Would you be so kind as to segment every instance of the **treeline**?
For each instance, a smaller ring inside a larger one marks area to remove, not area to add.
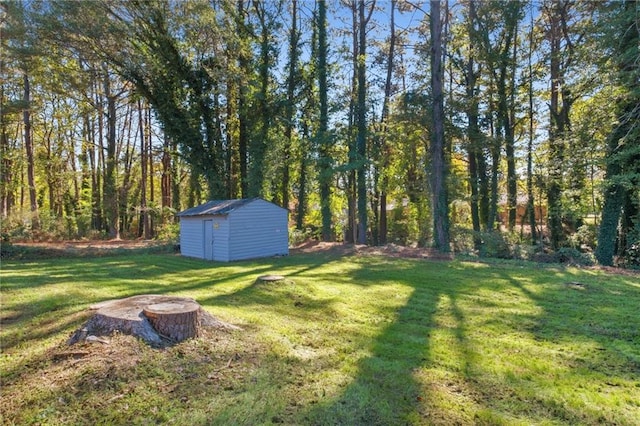
[[[466,1],[346,0],[335,1],[263,0],[124,1],[101,0],[89,2],[59,1],[2,2],[1,98],[1,198],[2,233],[6,238],[161,237],[175,232],[174,213],[207,200],[259,196],[289,208],[297,239],[307,237],[371,244],[430,244],[438,249],[513,256],[513,242],[536,249],[594,251],[600,263],[633,262],[634,250],[640,253],[640,100],[639,3],[635,1]]]

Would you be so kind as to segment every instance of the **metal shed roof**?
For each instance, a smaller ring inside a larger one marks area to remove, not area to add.
[[[235,209],[236,209],[261,198],[248,198],[246,199],[218,200],[213,200],[201,205],[187,209],[177,214],[178,217],[187,216],[214,215],[226,215]]]

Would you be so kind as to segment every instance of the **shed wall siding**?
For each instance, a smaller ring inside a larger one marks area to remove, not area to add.
[[[204,258],[203,246],[203,217],[198,217],[194,218],[188,217],[184,217],[180,219],[180,250],[182,255],[190,257]]]
[[[229,222],[227,216],[219,215],[211,216],[213,219],[213,236],[214,240],[213,249],[213,260],[227,262],[230,260],[229,255]]]
[[[258,200],[231,212],[229,216],[230,236],[229,240],[230,252],[229,260],[239,260],[288,254],[288,215],[287,211],[263,200]]]

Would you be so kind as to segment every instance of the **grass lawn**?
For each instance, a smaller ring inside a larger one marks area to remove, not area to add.
[[[3,261],[1,271],[0,424],[330,424],[393,425],[414,424],[523,424],[601,424],[640,425],[640,275],[614,275],[603,271],[543,266],[527,263],[484,263],[432,261],[325,252],[230,264],[211,263],[170,254],[139,253],[106,257]],[[112,335],[109,344],[83,343],[68,347],[65,340],[91,315],[85,309],[94,302],[148,293],[194,297],[205,309],[222,320],[240,326],[242,331],[219,331],[164,349],[154,349],[128,336]],[[255,277],[268,273],[286,275],[286,283],[258,284]]]

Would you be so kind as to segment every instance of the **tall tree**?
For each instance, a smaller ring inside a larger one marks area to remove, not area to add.
[[[443,54],[442,47],[443,29],[440,4],[440,0],[431,0],[430,24],[431,64],[431,92],[432,98],[431,121],[430,168],[429,172],[432,194],[434,247],[441,252],[450,252],[449,214],[447,184],[447,160],[444,121],[445,117],[444,112]]]
[[[35,46],[35,38],[32,32],[33,26],[31,22],[28,5],[20,2],[12,2],[1,5],[6,12],[9,29],[8,33],[9,39],[6,43],[3,39],[3,48],[13,58],[16,70],[21,77],[22,83],[22,95],[19,104],[22,111],[22,134],[27,166],[27,183],[29,199],[29,210],[32,214],[30,219],[32,229],[36,230],[40,228],[39,211],[37,199],[37,194],[35,174],[35,158],[32,125],[32,107],[31,74],[35,66],[38,55]]]
[[[551,245],[554,249],[558,249],[565,240],[563,221],[573,222],[568,213],[567,203],[563,195],[567,188],[566,170],[567,166],[567,149],[576,147],[571,145],[573,134],[571,119],[571,111],[575,101],[588,92],[593,77],[581,75],[579,78],[574,75],[580,67],[587,67],[586,63],[579,61],[585,40],[585,36],[589,31],[588,23],[593,11],[593,6],[588,3],[579,3],[569,0],[543,2],[543,15],[546,25],[546,36],[549,47],[549,71],[550,83],[549,106],[549,146],[547,196],[548,212],[548,223]]]
[[[387,138],[388,128],[388,122],[390,114],[390,106],[392,91],[392,81],[395,62],[397,37],[395,23],[395,17],[397,0],[391,0],[390,5],[390,32],[386,62],[386,71],[382,109],[380,119],[380,133],[377,139],[377,154],[381,159],[380,170],[376,170],[377,175],[382,175],[379,185],[376,185],[376,190],[379,195],[379,214],[377,226],[378,228],[374,234],[378,235],[378,240],[373,242],[384,246],[387,242],[388,229],[387,206],[387,193],[389,184],[388,169],[390,162],[390,155]]]
[[[269,146],[270,129],[272,125],[275,105],[272,99],[271,69],[277,56],[277,52],[273,42],[273,33],[279,26],[272,15],[280,15],[281,2],[253,0],[254,9],[260,29],[259,44],[259,56],[258,73],[259,85],[255,110],[260,118],[256,133],[251,139],[249,156],[250,160],[248,174],[249,183],[248,192],[248,197],[264,196],[266,150]],[[273,6],[275,10],[269,10]]]
[[[616,109],[618,120],[608,140],[608,146],[606,172],[606,184],[601,224],[599,230],[596,258],[601,265],[613,265],[614,255],[635,244],[640,244],[640,177],[640,72],[638,66],[640,59],[640,21],[637,1],[627,1],[609,4],[608,18],[604,22],[609,33],[608,43],[616,70],[616,82],[621,89],[622,94],[617,98]]]
[[[358,5],[359,26],[358,31],[358,40],[359,44],[357,65],[357,120],[356,157],[357,170],[358,225],[357,242],[360,244],[366,244],[367,240],[367,187],[366,183],[367,159],[367,133],[366,112],[367,108],[366,89],[366,42],[367,24],[370,19],[375,6],[375,1],[370,4],[368,14],[365,13],[366,9],[364,0],[359,0]]]
[[[145,239],[149,239],[151,235],[149,212],[147,201],[147,191],[148,169],[147,163],[149,150],[147,145],[151,142],[146,136],[146,126],[145,113],[143,107],[142,101],[138,100],[137,106],[138,112],[138,129],[140,140],[141,178],[140,189],[140,197],[141,223],[142,235]]]
[[[563,238],[562,219],[563,213],[561,195],[563,184],[563,164],[565,153],[565,144],[564,133],[568,124],[568,112],[561,104],[561,91],[564,86],[561,64],[562,22],[566,9],[566,2],[550,2],[547,6],[547,10],[549,22],[550,66],[551,93],[549,107],[551,123],[549,132],[550,164],[549,181],[547,195],[549,218],[549,227],[551,244],[554,249],[558,249]]]
[[[482,134],[479,127],[479,118],[478,79],[481,71],[476,64],[476,52],[475,46],[478,42],[477,17],[475,0],[469,0],[468,5],[467,29],[468,37],[468,55],[464,75],[465,79],[467,131],[468,147],[468,166],[471,197],[470,201],[472,225],[474,233],[474,248],[479,251],[482,241],[480,236],[481,226],[479,203],[479,184],[480,180],[478,163],[482,154]]]
[[[534,84],[533,60],[534,48],[534,19],[533,4],[530,4],[530,27],[528,43],[527,68],[527,78],[528,122],[527,163],[527,174],[526,183],[527,197],[526,218],[529,224],[531,236],[531,243],[535,245],[538,241],[535,208],[535,203],[533,179],[534,178],[533,169],[533,149],[535,136]]]
[[[331,154],[330,150],[331,144],[331,136],[328,131],[328,98],[327,75],[327,58],[328,54],[327,37],[327,25],[326,4],[325,0],[317,0],[318,11],[317,26],[318,40],[317,59],[318,65],[317,69],[318,73],[319,109],[320,109],[319,124],[316,138],[318,146],[318,159],[320,196],[322,223],[322,237],[323,241],[332,241],[332,236],[331,189],[331,183],[333,174]]]
[[[105,64],[103,76],[103,86],[104,94],[107,104],[107,109],[106,113],[107,125],[106,144],[105,151],[106,155],[103,182],[103,201],[109,236],[116,239],[120,238],[120,232],[118,208],[118,194],[116,184],[117,159],[116,154],[117,132],[116,128],[117,118],[116,101],[119,94],[113,92],[111,77],[108,67]]]
[[[293,140],[294,120],[294,109],[296,102],[296,89],[300,80],[298,76],[299,46],[300,40],[300,35],[298,19],[298,5],[297,0],[292,0],[291,5],[291,26],[289,32],[289,42],[287,87],[286,102],[284,114],[284,143],[283,174],[281,191],[282,205],[284,208],[289,209],[290,179],[290,163],[292,158],[291,153]]]

